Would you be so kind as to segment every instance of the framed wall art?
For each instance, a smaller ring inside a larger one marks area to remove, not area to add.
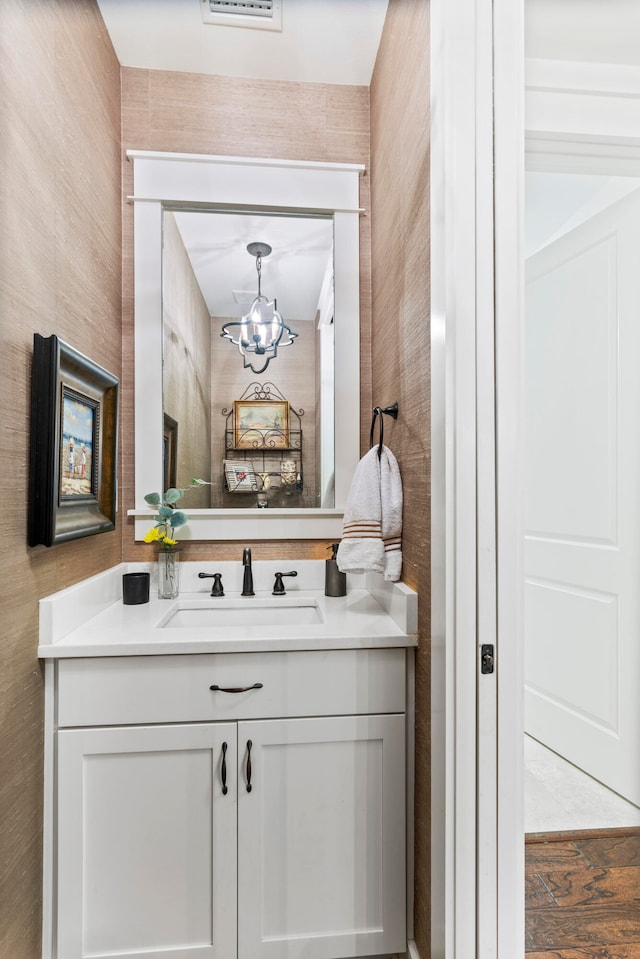
[[[285,449],[290,447],[289,402],[285,400],[236,400],[234,404],[234,448],[241,449],[262,448]]]
[[[47,338],[35,333],[32,366],[28,544],[50,546],[76,538],[115,529],[118,395],[119,382],[117,378],[54,335]]]

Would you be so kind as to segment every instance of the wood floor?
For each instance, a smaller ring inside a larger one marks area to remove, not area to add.
[[[526,937],[525,942],[526,959],[640,959],[640,828],[527,834],[525,848]]]

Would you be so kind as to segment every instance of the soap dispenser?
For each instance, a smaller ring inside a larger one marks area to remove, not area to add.
[[[332,552],[331,558],[326,560],[325,565],[325,595],[329,597],[338,597],[345,596],[347,591],[347,580],[346,573],[339,570],[336,559],[339,544],[335,543],[328,547]]]

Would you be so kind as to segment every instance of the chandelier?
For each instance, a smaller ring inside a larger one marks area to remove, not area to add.
[[[256,375],[264,372],[270,361],[277,356],[278,348],[292,345],[297,334],[290,329],[278,311],[276,299],[269,301],[261,292],[261,274],[262,258],[271,254],[272,248],[269,244],[258,242],[248,243],[247,252],[256,258],[256,266],[258,278],[258,291],[247,314],[243,315],[241,319],[230,321],[222,326],[221,337],[227,338],[238,347],[243,359],[244,368],[250,368]]]

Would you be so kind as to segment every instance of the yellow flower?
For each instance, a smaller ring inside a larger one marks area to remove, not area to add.
[[[162,536],[161,538],[165,547],[171,547],[177,545],[177,540],[171,538],[166,536]]]
[[[161,535],[159,531],[156,527],[151,528],[144,537],[144,542],[147,543],[157,542],[161,539]]]

